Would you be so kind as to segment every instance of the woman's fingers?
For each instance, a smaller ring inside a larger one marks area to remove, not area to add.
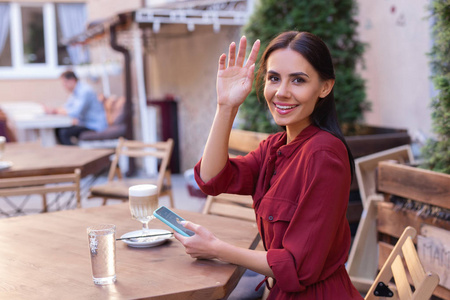
[[[237,58],[236,65],[242,67],[244,63],[246,51],[247,43],[246,37],[244,36],[242,36],[240,40],[238,54]]]
[[[228,61],[228,67],[238,66],[243,68],[245,59],[247,43],[247,40],[245,36],[241,36],[237,57],[236,59],[236,45],[233,41],[229,46]],[[249,56],[245,66],[249,66],[253,65],[256,61],[258,53],[260,46],[260,42],[258,39],[253,45]],[[224,70],[227,68],[226,63],[226,54],[222,54],[219,59],[219,70]]]
[[[182,221],[180,224],[187,229],[191,230],[192,231],[197,232],[200,226],[200,225],[193,223],[189,221]]]
[[[225,70],[226,68],[225,64],[226,60],[226,55],[225,53],[221,55],[219,59],[219,70]]]
[[[256,40],[252,47],[250,54],[246,63],[246,65],[250,66],[254,64],[256,61],[260,47],[260,39]]]
[[[229,56],[228,63],[228,67],[231,67],[235,65],[235,58],[236,44],[233,42],[232,42],[229,47],[229,53],[228,58]]]

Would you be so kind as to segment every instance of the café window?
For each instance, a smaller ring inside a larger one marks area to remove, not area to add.
[[[41,77],[56,77],[61,71],[63,66],[89,63],[89,54],[86,46],[65,46],[63,41],[84,31],[87,17],[85,3],[28,3],[12,2],[10,3],[0,3],[0,78]]]
[[[9,28],[10,18],[10,9],[8,3],[0,3],[0,66],[12,66],[11,49],[11,41]]]
[[[39,7],[31,7],[21,6],[21,25],[22,29],[23,51],[23,63],[28,64],[45,63],[45,48],[44,25],[44,21],[43,8],[38,6]]]

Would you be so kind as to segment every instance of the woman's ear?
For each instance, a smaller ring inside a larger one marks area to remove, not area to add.
[[[323,82],[323,83],[321,92],[319,96],[321,98],[325,98],[330,93],[333,88],[335,81],[334,79],[329,79]]]

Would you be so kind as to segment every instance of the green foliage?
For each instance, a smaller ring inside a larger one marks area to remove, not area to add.
[[[450,0],[434,0],[431,4],[430,9],[435,22],[433,28],[433,32],[434,44],[431,53],[431,64],[433,71],[432,77],[435,89],[438,91],[438,95],[433,99],[431,104],[432,110],[433,128],[438,137],[438,141],[429,140],[423,150],[423,154],[426,161],[424,167],[440,172],[450,174],[450,54]]]
[[[370,106],[365,101],[366,96],[364,80],[356,72],[356,64],[361,61],[365,45],[356,39],[357,22],[353,18],[357,11],[355,0],[316,0],[312,1],[304,0],[261,0],[243,31],[251,43],[257,39],[261,39],[261,47],[260,56],[267,45],[275,36],[284,31],[296,30],[310,32],[322,38],[329,48],[332,55],[336,73],[335,96],[338,116],[341,122],[351,123],[361,119],[363,111]],[[253,91],[241,107],[240,112],[240,117],[243,121],[243,129],[267,132],[273,132],[276,128],[272,121],[264,100],[257,101],[255,90]]]

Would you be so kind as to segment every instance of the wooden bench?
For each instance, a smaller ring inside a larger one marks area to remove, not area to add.
[[[378,166],[377,183],[377,192],[381,194],[369,196],[370,208],[362,221],[364,226],[358,230],[350,257],[354,260],[352,265],[348,271],[356,287],[362,287],[372,282],[378,269],[383,265],[393,248],[396,241],[407,226],[413,226],[420,236],[425,228],[436,230],[443,230],[445,234],[450,234],[450,222],[440,217],[438,211],[444,212],[450,210],[450,175],[430,171],[390,162],[380,162]],[[444,299],[450,299],[450,290],[440,284],[434,292],[435,296]],[[377,236],[378,248],[370,239],[361,244],[358,240],[363,237],[373,234]],[[428,215],[424,213],[428,207],[432,213]],[[359,278],[352,277],[352,274],[360,274]],[[446,260],[450,259],[447,253]],[[413,242],[417,243],[417,237]]]

